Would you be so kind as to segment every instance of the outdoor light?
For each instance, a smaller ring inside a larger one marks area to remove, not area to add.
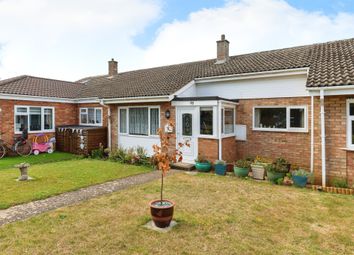
[[[165,112],[165,116],[168,120],[170,117],[170,110],[166,110]]]

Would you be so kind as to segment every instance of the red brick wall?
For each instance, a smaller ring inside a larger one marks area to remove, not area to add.
[[[198,141],[198,154],[199,154],[204,157],[208,160],[212,162],[213,162],[218,159],[218,139],[211,139],[203,138],[199,138]]]
[[[258,155],[270,158],[283,157],[287,159],[292,163],[308,169],[310,168],[310,129],[311,107],[310,98],[282,98],[280,99],[268,99],[246,100],[240,100],[239,104],[236,111],[236,119],[237,124],[243,124],[247,126],[247,141],[237,141],[236,145],[237,149],[237,160],[249,156],[254,156]],[[253,123],[253,106],[289,106],[291,105],[306,105],[308,108],[308,120],[309,132],[304,133],[292,132],[260,131],[253,131],[252,127]]]
[[[354,185],[354,152],[350,151],[350,153],[348,150],[347,155],[347,171],[348,181],[349,185]]]
[[[36,106],[48,106],[55,107],[55,126],[66,125],[73,125],[78,124],[78,113],[76,104],[60,103],[44,102],[40,102],[13,100],[0,100],[0,108],[2,109],[0,117],[0,132],[3,133],[2,138],[7,142],[11,144],[13,143],[14,133],[14,111],[15,105]],[[45,133],[49,136],[54,136],[54,133]],[[30,140],[35,135],[29,134]]]
[[[237,150],[235,136],[230,137],[224,138],[222,140],[222,159],[228,162],[228,163],[232,163],[235,162],[236,156],[236,152]]]

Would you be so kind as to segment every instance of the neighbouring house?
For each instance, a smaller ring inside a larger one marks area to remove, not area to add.
[[[107,143],[110,148],[144,146],[151,155],[152,145],[159,142],[156,131],[160,127],[169,130],[169,120],[177,125],[172,131],[175,145],[177,141],[189,141],[192,146],[184,148],[184,160],[191,163],[201,153],[210,160],[221,159],[231,162],[247,156],[284,157],[292,163],[313,171],[317,182],[324,185],[333,177],[346,178],[351,185],[354,180],[354,39],[344,40],[233,56],[229,56],[229,43],[223,35],[217,43],[217,55],[216,59],[179,64],[119,73],[117,62],[112,59],[108,64],[109,70],[107,75],[87,77],[76,82],[69,82],[26,76],[22,76],[0,81],[0,117],[2,138],[10,141],[26,126],[31,134],[42,132],[54,134],[56,127],[71,125],[108,127]]]

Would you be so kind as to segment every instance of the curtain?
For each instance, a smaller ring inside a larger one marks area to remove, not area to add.
[[[159,109],[155,108],[151,108],[153,109],[150,109],[150,134],[153,135],[157,135],[157,131],[159,127]]]
[[[134,135],[148,135],[148,108],[130,108],[129,111],[129,134]]]

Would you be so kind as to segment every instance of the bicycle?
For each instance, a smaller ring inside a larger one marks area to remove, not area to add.
[[[28,142],[28,132],[25,128],[22,132],[21,137],[18,137],[14,139],[14,143],[15,144],[11,145],[2,140],[1,137],[2,134],[0,132],[0,159],[2,159],[6,154],[8,149],[15,153],[16,153],[20,156],[29,156],[32,152],[32,146],[30,142]]]

